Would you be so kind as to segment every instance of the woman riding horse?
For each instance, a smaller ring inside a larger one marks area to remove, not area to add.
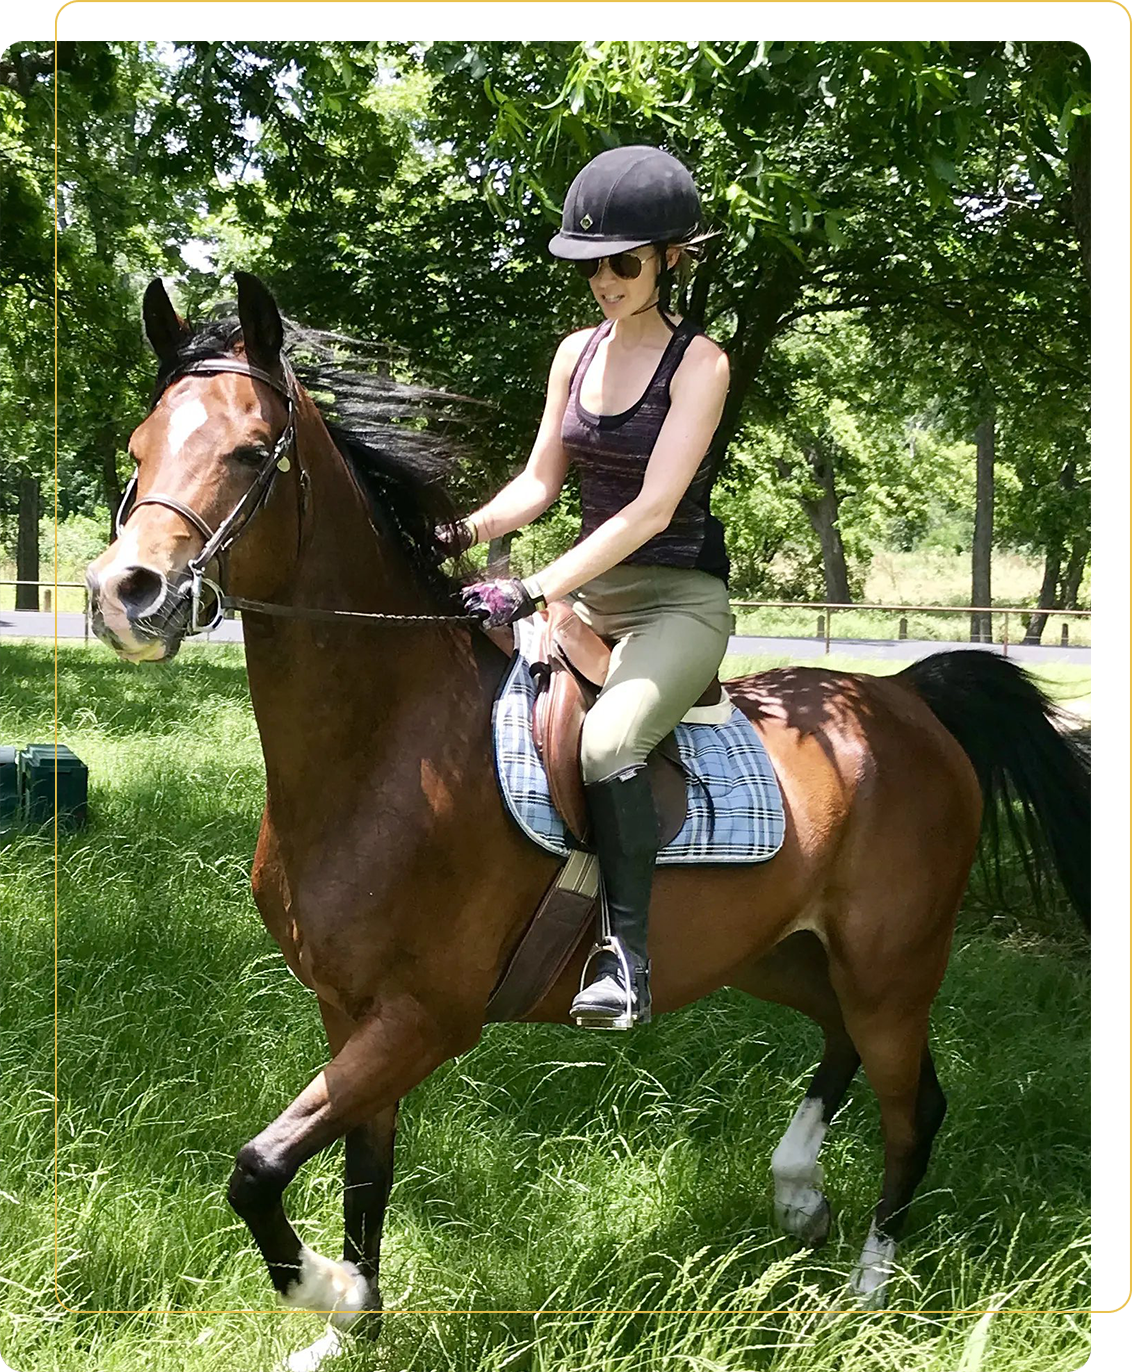
[[[574,262],[606,316],[601,325],[576,331],[561,342],[552,365],[541,426],[525,470],[458,528],[452,552],[518,529],[547,510],[558,496],[571,460],[581,473],[582,531],[574,546],[535,576],[478,582],[465,589],[464,604],[490,627],[507,625],[560,598],[570,601],[578,617],[615,644],[606,681],[582,725],[581,765],[593,844],[598,857],[606,949],[590,962],[597,975],[576,997],[569,1012],[580,1026],[624,1029],[651,1019],[646,923],[660,835],[646,760],[713,680],[726,650],[731,624],[723,528],[710,511],[710,494],[720,455],[712,443],[728,388],[728,357],[696,325],[668,314],[665,298],[681,254],[697,239],[701,204],[691,176],[677,159],[653,147],[631,146],[603,152],[582,169],[567,192],[561,232],[550,242],[551,253]]]

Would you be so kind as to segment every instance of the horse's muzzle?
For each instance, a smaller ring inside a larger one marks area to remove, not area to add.
[[[189,626],[191,613],[191,581],[187,576],[172,584],[159,570],[142,564],[113,565],[101,575],[92,568],[87,571],[87,583],[90,594],[91,626],[96,635],[122,657],[133,662],[168,660],[174,657]]]

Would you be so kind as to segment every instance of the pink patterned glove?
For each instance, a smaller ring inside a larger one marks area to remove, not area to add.
[[[485,628],[502,627],[534,613],[536,609],[535,603],[523,582],[517,578],[503,578],[474,583],[462,588],[461,594],[465,610],[468,614],[481,616]]]

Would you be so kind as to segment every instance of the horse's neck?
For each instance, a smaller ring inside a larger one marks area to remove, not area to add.
[[[336,807],[338,783],[349,777],[348,793],[356,801],[359,784],[369,793],[387,784],[404,792],[407,766],[420,772],[442,750],[449,755],[464,723],[486,719],[503,655],[462,626],[381,622],[340,624],[245,615],[245,650],[251,692],[262,742],[272,809],[311,808],[311,796],[325,797],[330,810]],[[309,475],[310,489],[299,554],[287,599],[299,606],[400,614],[437,613],[438,608],[416,583],[400,548],[374,534],[364,500],[317,414],[305,405],[299,428],[299,457]]]

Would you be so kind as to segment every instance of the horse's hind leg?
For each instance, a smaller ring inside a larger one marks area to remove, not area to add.
[[[806,1093],[772,1157],[775,1192],[775,1216],[781,1228],[812,1248],[819,1246],[828,1238],[831,1218],[830,1208],[822,1189],[823,1173],[818,1157],[826,1132],[852,1081],[860,1061],[855,1046],[844,1031],[834,1032],[826,1029],[823,1057]]]
[[[824,1034],[824,1055],[805,1095],[772,1157],[776,1219],[782,1230],[810,1246],[820,1246],[829,1235],[831,1211],[822,1189],[822,1172],[818,1157],[826,1132],[851,1083],[861,1059],[844,1025],[840,1006],[829,978],[827,953],[818,939],[810,932],[799,932],[791,936],[730,980],[756,997],[793,1007],[817,1022]]]
[[[867,1238],[851,1280],[851,1288],[866,1306],[878,1307],[884,1305],[887,1282],[893,1271],[896,1248],[913,1195],[926,1171],[934,1139],[946,1112],[946,1100],[940,1087],[926,1039],[926,1023],[910,1024],[899,1016],[888,1022],[875,1019],[867,1026],[851,1026],[866,1073],[879,1100],[885,1151],[884,1185]]]

